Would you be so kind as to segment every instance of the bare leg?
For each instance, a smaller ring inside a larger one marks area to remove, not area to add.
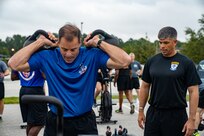
[[[38,136],[38,135],[40,131],[43,127],[44,126],[32,126],[28,125],[26,132],[27,130],[27,136]]]
[[[4,107],[4,102],[2,98],[0,101],[0,115],[4,114],[3,113]]]
[[[123,97],[123,91],[119,91],[119,109],[123,110],[122,109]]]
[[[131,105],[133,102],[133,98],[132,91],[130,90],[128,90],[126,91],[125,92],[126,97]]]

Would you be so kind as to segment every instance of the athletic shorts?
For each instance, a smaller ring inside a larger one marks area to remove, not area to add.
[[[67,118],[63,118],[64,125],[63,128],[63,132],[64,136],[71,136],[86,135],[98,135],[98,132],[96,122],[96,117],[94,111],[90,110],[92,111],[87,112],[80,116]],[[57,132],[56,131],[57,124],[56,123],[56,117],[57,117],[53,112],[49,111],[48,114],[46,122],[46,124],[44,132],[44,136],[56,136]]]
[[[97,75],[97,82],[103,83],[103,79],[101,74],[99,72]]]
[[[130,77],[128,76],[119,76],[117,80],[117,85],[118,91],[124,91],[131,90],[131,86],[130,83],[131,85],[130,81]]]
[[[24,95],[45,95],[43,88],[44,87],[21,87],[20,91],[20,95],[19,99],[21,112],[22,116],[23,122],[27,122],[28,124],[37,126],[41,126],[45,125],[46,118],[48,109],[47,108],[47,104],[45,103],[37,103],[27,104],[23,104],[21,101],[21,97]]]
[[[131,81],[131,89],[139,89],[140,87],[139,78],[132,78]]]
[[[155,107],[150,106],[146,114],[146,120],[144,132],[144,136],[183,136],[185,135],[185,131],[184,134],[182,131],[183,127],[186,122],[188,118],[187,116],[186,109],[170,109],[160,110],[153,108]]]
[[[0,82],[0,99],[3,99],[5,96],[5,92],[4,83]]]
[[[198,107],[200,108],[204,108],[204,90],[202,90],[199,94],[199,102]]]

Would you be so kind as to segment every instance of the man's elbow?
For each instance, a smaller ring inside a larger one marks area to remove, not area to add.
[[[126,67],[130,65],[131,61],[131,59],[129,55],[125,58],[124,57],[124,61],[121,63],[122,67]]]
[[[11,69],[16,70],[15,63],[10,59],[9,58],[8,65]]]

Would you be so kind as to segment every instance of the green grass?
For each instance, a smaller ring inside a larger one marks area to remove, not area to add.
[[[5,97],[4,100],[4,104],[18,104],[19,102],[19,97]]]

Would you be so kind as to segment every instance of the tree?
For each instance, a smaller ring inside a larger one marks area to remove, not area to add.
[[[201,19],[198,20],[199,24],[200,22],[201,27],[197,32],[188,27],[185,31],[186,35],[189,35],[189,38],[187,42],[183,47],[181,51],[182,53],[186,55],[190,58],[196,63],[198,63],[202,60],[204,59],[204,14],[203,14]]]

